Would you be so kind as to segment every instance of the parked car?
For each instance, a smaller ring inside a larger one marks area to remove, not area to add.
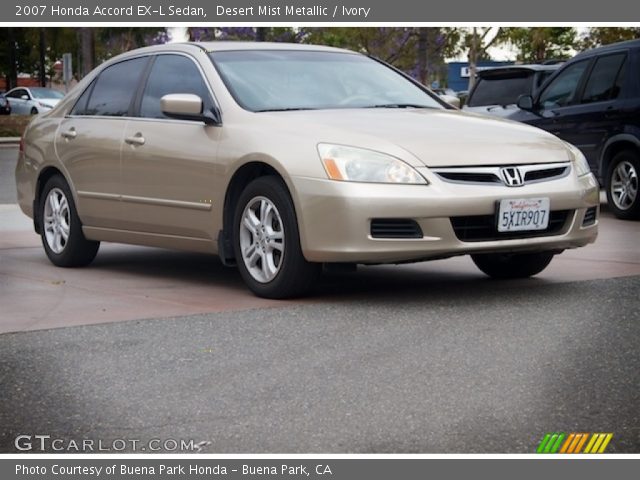
[[[64,267],[87,265],[94,259],[102,240],[217,253],[226,265],[236,265],[250,290],[263,297],[284,298],[308,292],[325,263],[370,264],[410,262],[468,254],[483,272],[497,278],[527,277],[541,272],[558,252],[592,243],[597,236],[598,185],[580,151],[541,129],[501,120],[471,116],[444,104],[428,89],[380,61],[350,51],[320,46],[218,41],[198,44],[171,44],[135,50],[113,58],[85,77],[50,113],[35,118],[25,130],[15,174],[20,208],[33,219],[47,256],[56,265]]]
[[[13,113],[25,115],[43,113],[51,110],[65,95],[57,90],[41,87],[18,87],[7,92],[6,97],[10,99],[13,111]]]
[[[4,93],[0,93],[0,115],[9,115],[11,112],[11,106],[8,100],[5,96]]]
[[[534,94],[551,74],[559,68],[560,64],[544,65],[532,64],[530,65],[514,65],[483,69],[477,73],[477,80],[465,103],[464,110],[471,112],[506,117],[512,114],[517,108],[516,104],[519,97],[524,94]]]
[[[443,100],[449,104],[457,108],[460,108],[460,99],[453,90],[446,88],[437,88],[431,90],[435,93]]]
[[[525,95],[519,99],[518,105],[521,109],[508,118],[530,124],[553,133],[562,139],[577,146],[586,157],[592,169],[606,190],[609,207],[617,217],[624,219],[640,219],[640,196],[638,192],[638,176],[640,172],[640,52],[640,39],[601,47],[581,53],[565,64],[550,78],[541,91],[533,95]]]

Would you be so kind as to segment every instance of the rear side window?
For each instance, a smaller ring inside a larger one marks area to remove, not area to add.
[[[204,111],[210,110],[213,106],[208,89],[200,71],[191,59],[181,55],[170,55],[159,55],[152,66],[143,95],[140,110],[140,116],[150,118],[166,118],[160,107],[160,100],[164,95],[176,93],[185,93],[198,95],[203,101]]]
[[[575,98],[582,78],[590,60],[584,60],[569,65],[554,78],[541,94],[539,102],[543,108],[552,108],[566,106],[575,103]]]
[[[492,105],[504,105],[515,104],[519,96],[525,94],[530,94],[532,91],[534,77],[533,72],[525,72],[527,73],[517,75],[493,77],[481,77],[468,102],[469,107]]]
[[[147,62],[147,56],[121,62],[106,68],[98,77],[88,99],[87,105],[83,112],[77,114],[108,116],[127,116],[132,99],[135,94],[140,77]]]
[[[622,76],[621,72],[624,68],[626,57],[626,53],[617,54],[604,56],[597,59],[586,85],[582,99],[582,103],[590,103],[614,99],[618,97],[620,92],[620,81],[616,81]]]

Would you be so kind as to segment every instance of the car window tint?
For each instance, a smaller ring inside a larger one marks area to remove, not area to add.
[[[148,59],[147,56],[121,62],[107,68],[99,75],[89,99],[87,107],[84,114],[89,115],[116,116],[124,116],[128,115],[129,107],[136,90],[141,73],[145,66]]]
[[[533,80],[533,72],[528,72],[523,74],[516,74],[508,76],[488,77],[480,79],[468,102],[468,106],[503,105],[515,104],[519,96],[525,94],[530,94],[532,90]]]
[[[91,93],[92,88],[95,82],[95,81],[88,86],[79,98],[71,111],[71,115],[86,115],[86,111],[87,103],[89,97]]]
[[[544,108],[550,108],[566,106],[573,102],[581,79],[588,65],[589,60],[584,60],[568,66],[554,79],[550,83],[540,96],[540,105]]]
[[[582,99],[582,103],[589,103],[607,100],[616,98],[619,94],[620,87],[615,83],[620,70],[626,58],[626,54],[621,54],[609,55],[598,58],[586,84],[585,90]]]
[[[167,94],[180,93],[194,94],[199,96],[203,101],[205,111],[210,110],[213,106],[207,87],[198,68],[192,60],[184,56],[178,55],[159,55],[153,64],[143,95],[140,111],[141,116],[149,118],[166,118],[160,107],[160,99]]]
[[[13,98],[18,98],[18,99],[22,97],[22,95],[26,95],[27,94],[25,90],[23,89],[18,89],[20,90],[15,90],[7,95],[8,97]]]

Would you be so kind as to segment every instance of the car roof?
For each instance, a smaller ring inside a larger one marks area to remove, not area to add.
[[[259,42],[237,41],[214,41],[210,42],[189,42],[189,44],[196,45],[210,52],[221,51],[256,50],[293,50],[316,51],[324,51],[348,53],[356,53],[352,51],[333,47],[317,45],[279,42]]]
[[[640,39],[636,39],[627,41],[615,43],[587,50],[576,55],[572,60],[586,58],[593,56],[625,49],[629,49],[640,48]]]

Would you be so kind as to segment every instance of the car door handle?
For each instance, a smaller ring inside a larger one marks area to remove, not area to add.
[[[138,132],[132,137],[126,137],[125,139],[125,143],[136,146],[141,146],[145,144],[145,139],[140,132]]]
[[[61,136],[66,139],[72,139],[76,138],[77,134],[77,133],[74,127],[71,127],[70,129],[61,133]]]

